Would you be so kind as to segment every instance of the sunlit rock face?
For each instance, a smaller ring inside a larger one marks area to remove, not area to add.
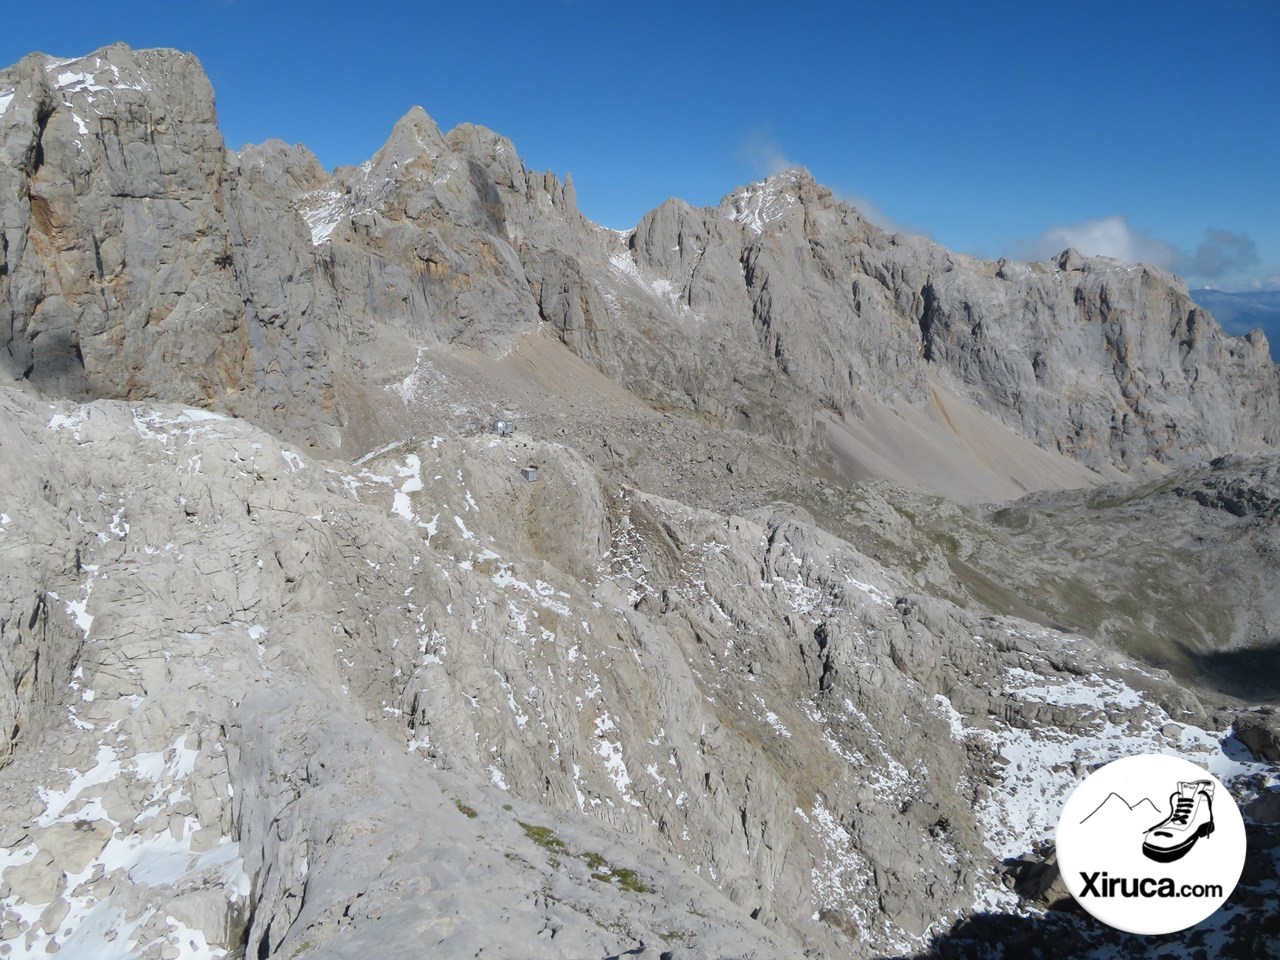
[[[32,55],[0,76],[0,667],[0,955],[153,956],[865,957],[997,948],[984,923],[1017,924],[1024,940],[1104,946],[1101,932],[1043,916],[1056,811],[1092,766],[1144,749],[1180,752],[1234,784],[1264,850],[1278,782],[1267,717],[1239,681],[1274,648],[1277,610],[1263,584],[1275,558],[1277,377],[1261,338],[1231,339],[1161,271],[1066,254],[1041,264],[985,263],[874,227],[799,170],[737,190],[712,209],[670,201],[621,235],[583,219],[570,181],[527,170],[510,141],[468,124],[443,134],[420,108],[409,111],[368,164],[327,172],[305,148],[273,142],[229,154],[218,132],[212,91],[194,57],[114,46],[73,62]],[[1235,905],[1184,943],[1247,954],[1264,931]],[[1276,882],[1265,865],[1247,876],[1246,905]]]

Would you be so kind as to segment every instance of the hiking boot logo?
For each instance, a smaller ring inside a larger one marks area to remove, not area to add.
[[[1213,803],[1214,783],[1208,780],[1199,780],[1191,782],[1179,782],[1178,788],[1170,797],[1170,813],[1164,820],[1145,831],[1141,850],[1148,859],[1163,863],[1177,861],[1189,853],[1199,839],[1209,837],[1214,832]]]
[[[1133,934],[1153,936],[1178,932],[1207,919],[1227,901],[1242,874],[1247,846],[1244,823],[1230,788],[1201,766],[1179,756],[1152,753],[1123,757],[1099,767],[1075,787],[1062,808],[1054,840],[1061,879],[1080,907],[1101,922]]]

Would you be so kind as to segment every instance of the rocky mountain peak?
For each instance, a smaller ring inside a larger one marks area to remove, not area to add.
[[[273,144],[248,149],[231,165],[217,129],[212,91],[192,56],[115,46],[75,61],[32,58],[2,74],[12,91],[2,117],[6,222],[10,225],[7,365],[13,374],[77,396],[159,395],[241,411],[261,408],[328,446],[381,395],[373,357],[350,351],[351,338],[399,358],[427,343],[462,343],[502,353],[542,321],[568,349],[647,399],[806,444],[821,443],[821,410],[862,421],[874,404],[905,404],[944,428],[929,382],[1039,447],[1098,469],[1134,470],[1224,452],[1240,440],[1272,444],[1280,411],[1275,371],[1254,343],[1226,339],[1173,279],[1157,271],[1062,254],[1049,270],[961,258],[921,239],[885,236],[798,168],[736,190],[711,210],[668,202],[643,219],[620,253],[617,238],[579,215],[572,180],[527,170],[510,140],[467,123],[444,135],[421,107],[408,111],[370,162],[326,175],[305,149]],[[175,378],[168,361],[195,353],[209,361]],[[130,363],[107,358],[106,344],[137,341]],[[184,204],[159,215],[130,206],[143,199]],[[66,269],[47,269],[54,250]],[[152,280],[155,260],[172,263]],[[190,224],[174,234],[171,218]]]
[[[818,183],[806,168],[797,167],[770,176],[734,191],[721,201],[720,208],[729,221],[739,224],[753,235],[760,236],[774,223],[782,224],[791,220],[793,216],[800,216],[799,223],[803,225],[805,212],[834,211],[838,203],[830,190]],[[854,212],[860,221],[862,216]]]
[[[390,167],[412,162],[423,155],[429,161],[438,160],[447,150],[442,133],[436,123],[421,106],[415,105],[396,122],[386,142],[374,156],[372,163],[375,169],[384,172]]]
[[[322,190],[331,179],[331,175],[305,145],[288,143],[273,139],[257,145],[246,145],[238,153],[232,155],[237,162],[239,175],[251,184],[254,192],[265,197],[269,196],[287,205],[306,193]]]

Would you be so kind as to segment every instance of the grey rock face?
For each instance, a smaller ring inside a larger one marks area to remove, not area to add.
[[[1275,698],[1273,658],[1280,633],[1280,604],[1271,583],[1280,548],[1274,501],[1277,454],[1233,455],[1171,472],[1159,479],[1032,494],[1010,503],[970,508],[880,484],[861,486],[851,498],[826,497],[809,501],[819,522],[886,564],[908,562],[913,583],[921,590],[940,593],[965,606],[978,603],[992,610],[1100,638],[1196,684],[1211,676],[1219,689],[1248,700]]]
[[[960,508],[913,517],[884,494],[851,489],[815,450],[829,424],[888,420],[871,441],[895,440],[908,414],[940,426],[963,407],[1090,465],[1134,468],[1272,440],[1275,372],[1190,312],[1166,278],[1105,264],[991,265],[878,231],[800,172],[739,190],[710,211],[668,202],[627,235],[599,229],[578,214],[572,183],[527,170],[508,141],[468,124],[443,135],[420,109],[409,112],[368,165],[326,173],[305,149],[273,142],[229,155],[216,132],[211,91],[191,58],[115,47],[67,64],[35,56],[2,74],[0,212],[5,233],[0,330],[13,387],[0,385],[0,729],[6,731],[0,787],[0,956],[120,943],[120,954],[376,955],[864,957],[920,951],[970,913],[1023,911],[998,869],[1049,839],[1058,805],[1090,766],[1160,743],[1246,781],[1260,810],[1277,780],[1273,763],[1228,763],[1219,722],[1194,693],[1092,640],[992,612],[998,592],[938,531]],[[1138,494],[1137,524],[1168,506],[1226,516],[1265,546],[1275,498],[1268,456],[1185,470]],[[496,413],[519,421],[514,438],[474,429]],[[1155,368],[1187,333],[1180,374]],[[1033,501],[1006,509],[1035,524]],[[1236,913],[1191,946],[1217,941]]]
[[[1186,482],[1173,486],[1173,493],[1178,496],[1191,498],[1203,506],[1224,511],[1235,517],[1253,521],[1260,526],[1269,526],[1280,514],[1280,461],[1272,457],[1234,455],[1213,460],[1207,468],[1190,475]]]
[[[612,271],[575,269],[614,280],[605,297],[610,329],[628,328],[643,335],[626,340],[626,356],[640,369],[625,381],[633,389],[744,424],[802,434],[816,406],[858,418],[865,398],[900,398],[925,407],[932,401],[929,377],[938,377],[1026,437],[1088,465],[1131,470],[1152,462],[1184,463],[1250,444],[1274,444],[1280,407],[1279,381],[1261,340],[1225,338],[1177,280],[1155,270],[1067,254],[1041,264],[987,263],[950,253],[919,238],[885,236],[799,170],[738,191],[713,210],[696,210],[673,200],[645,218],[610,262]],[[598,306],[584,295],[571,315],[591,316],[600,327]]]
[[[0,215],[7,242],[2,284],[7,372],[63,396],[160,397],[255,417],[323,450],[366,438],[389,383],[414,374],[417,350],[443,344],[500,356],[543,328],[604,373],[648,400],[809,449],[822,441],[821,415],[865,420],[871,403],[904,403],[944,425],[949,417],[935,389],[943,385],[1037,445],[1097,469],[1142,470],[1275,443],[1280,425],[1280,381],[1262,340],[1227,338],[1178,281],[1156,270],[1066,254],[1041,264],[977,261],[916,238],[885,235],[798,170],[740,189],[708,210],[671,200],[624,235],[597,228],[578,213],[572,183],[526,169],[509,140],[466,123],[445,135],[419,107],[409,112],[369,163],[327,175],[304,149],[272,143],[229,156],[217,131],[212,92],[193,57],[116,47],[61,64],[35,55],[0,75],[13,97],[0,121],[5,162],[0,172]]]
[[[1236,737],[1250,749],[1258,758],[1273,761],[1280,761],[1280,719],[1273,711],[1264,713],[1244,713],[1237,717],[1234,727]]]
[[[0,551],[22,597],[40,592],[80,638],[68,667],[24,726],[0,786],[8,829],[0,891],[26,950],[87,936],[93,910],[122,910],[140,924],[117,932],[141,952],[198,934],[218,946],[291,957],[304,945],[336,958],[431,943],[439,955],[602,956],[678,941],[699,956],[874,955],[919,944],[984,899],[1003,902],[995,865],[1051,835],[1053,810],[1075,782],[1073,772],[1177,726],[1181,748],[1212,763],[1220,750],[1196,698],[1080,638],[1067,642],[1022,622],[978,617],[908,584],[790,507],[763,508],[745,517],[696,509],[609,482],[573,451],[536,438],[452,438],[400,444],[342,470],[302,456],[245,422],[184,408],[109,402],[56,407],[3,390],[5,423],[30,456],[3,459],[4,489],[58,487],[56,501],[23,500],[0,529]],[[5,632],[7,664],[31,643],[44,664],[72,639],[55,629],[34,636]],[[50,556],[62,578],[8,560]],[[536,484],[518,472],[528,462],[540,465]]]
[[[1280,404],[1276,372],[1262,337],[1225,337],[1212,318],[1189,299],[1184,283],[1154,268],[1128,265],[1102,258],[1084,260],[1069,250],[1056,260],[1034,265],[1000,261],[992,277],[983,270],[953,269],[929,279],[920,321],[926,358],[946,366],[982,405],[1036,441],[1093,466],[1114,465],[1129,470],[1149,461],[1183,464],[1254,444],[1275,445]]]
[[[135,52],[119,44],[82,59],[63,62],[35,55],[0,75],[0,85],[14,94],[0,121],[5,163],[0,169],[0,217],[5,239],[4,269],[0,271],[0,329],[4,329],[4,372],[64,397],[164,397],[300,425],[296,402],[306,407],[305,424],[320,429],[333,419],[327,368],[316,338],[321,314],[332,315],[312,285],[317,269],[300,222],[264,201],[246,202],[238,168],[225,150],[217,125],[212,89],[194,57],[170,51]]]

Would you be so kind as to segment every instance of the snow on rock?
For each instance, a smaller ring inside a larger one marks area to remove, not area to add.
[[[596,755],[603,761],[605,772],[621,799],[632,807],[639,807],[641,803],[630,794],[632,781],[624,761],[622,744],[618,741],[609,739],[606,734],[616,729],[613,719],[608,712],[602,712],[595,720]]]
[[[872,882],[872,868],[857,851],[847,830],[829,810],[820,794],[814,799],[811,819],[800,810],[800,816],[819,839],[823,853],[823,862],[812,870],[811,880],[816,898],[821,907],[844,912],[860,926],[866,925],[869,918],[864,907],[867,900],[866,893]],[[819,915],[816,911],[812,919],[819,920]]]
[[[82,773],[74,771],[70,784],[62,790],[51,790],[41,786],[38,791],[45,808],[44,812],[37,818],[36,823],[40,826],[48,826],[62,818],[66,810],[88,788],[109,782],[120,775],[121,766],[112,747],[105,745],[99,745],[95,766]]]
[[[88,605],[94,582],[92,575],[82,586],[82,596],[74,600],[63,600],[57,593],[50,591],[47,595],[52,599],[61,601],[64,605],[66,612],[73,620],[84,636],[87,638],[95,616],[88,612]],[[96,572],[96,568],[90,569],[86,567],[87,572]]]
[[[795,189],[801,175],[798,171],[787,171],[750,186],[741,188],[729,197],[727,201],[731,206],[730,220],[740,223],[757,235],[762,234],[768,224],[779,221],[786,215],[786,211],[797,203],[798,199]]]
[[[36,791],[44,808],[20,845],[0,852],[0,873],[10,893],[0,904],[13,926],[5,938],[32,956],[60,951],[71,957],[128,957],[148,955],[153,944],[169,942],[193,958],[227,957],[231,944],[224,943],[226,911],[242,909],[251,887],[237,843],[214,826],[208,828],[192,813],[177,813],[190,808],[199,753],[183,733],[166,750],[123,757],[115,747],[101,743],[89,769],[65,771],[66,787],[39,786]],[[186,902],[178,943],[172,940],[173,926],[161,911],[162,903]],[[205,930],[189,926],[199,916],[204,919]],[[139,797],[141,810],[124,798]],[[198,901],[210,906],[190,912]]]
[[[296,201],[295,206],[301,214],[309,229],[313,244],[318,246],[328,242],[330,236],[339,224],[351,214],[350,204],[345,195],[331,189],[324,189],[305,194]]]
[[[1000,859],[1025,854],[1033,841],[1052,837],[1065,799],[1088,771],[1123,756],[1155,752],[1179,756],[1203,766],[1226,783],[1238,777],[1274,774],[1274,765],[1241,760],[1229,754],[1223,737],[1181,721],[1183,731],[1175,745],[1160,735],[1163,728],[1173,721],[1167,712],[1116,677],[1090,676],[1053,680],[1016,666],[1005,671],[1005,693],[1025,703],[1085,708],[1085,727],[1079,734],[1048,726],[1020,727],[1001,722],[992,730],[962,729],[954,716],[947,717],[958,737],[986,740],[997,752],[998,784],[977,810],[989,847]]]
[[[426,352],[424,348],[418,348],[414,369],[401,381],[386,385],[384,389],[398,396],[407,407],[427,397],[427,387],[440,379],[433,364],[429,362],[424,363],[422,358]]]
[[[110,89],[98,84],[90,73],[71,71],[66,71],[57,75],[54,81],[56,86],[63,90],[70,92],[80,90],[91,93]]]
[[[649,280],[644,277],[632,255],[626,251],[610,255],[609,262],[613,279],[637,288],[645,294],[656,298],[677,316],[686,316],[691,313],[689,305],[679,296],[679,292],[669,279],[662,277]],[[617,296],[602,285],[597,282],[596,286],[611,313],[615,314],[619,307]]]

